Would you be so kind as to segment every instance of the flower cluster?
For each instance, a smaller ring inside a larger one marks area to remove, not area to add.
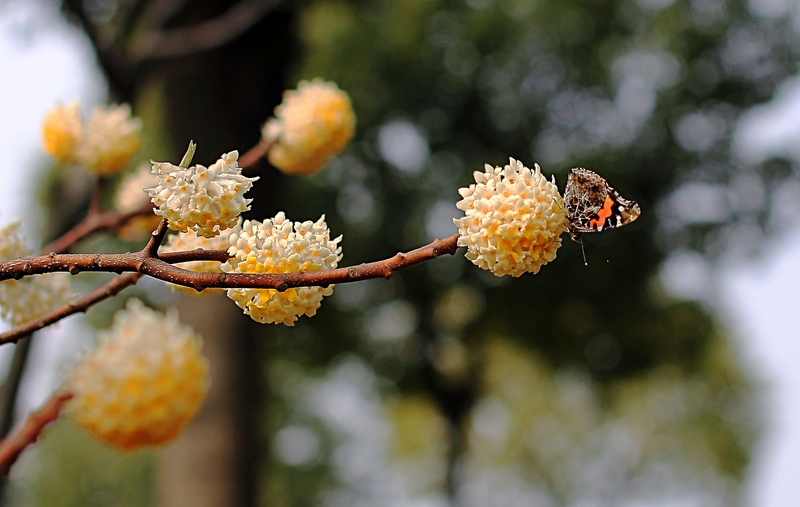
[[[75,162],[75,152],[83,131],[83,124],[80,115],[78,102],[73,102],[66,106],[58,104],[47,113],[42,124],[42,139],[44,150],[62,163],[68,164]]]
[[[126,167],[141,145],[142,121],[137,118],[132,118],[130,106],[126,104],[95,108],[88,123],[84,123],[79,114],[79,104],[75,102],[67,106],[59,105],[50,110],[43,121],[42,138],[45,150],[62,163],[76,163],[98,176],[105,176],[119,172]]]
[[[269,162],[285,173],[294,174],[312,174],[323,167],[347,146],[354,134],[356,119],[349,96],[332,82],[326,82],[318,78],[310,82],[300,81],[297,90],[285,91],[282,104],[275,108],[274,117],[265,124],[262,130],[262,136],[266,142],[273,143],[268,154]]]
[[[103,442],[123,450],[162,444],[175,438],[193,417],[201,405],[209,387],[208,362],[202,355],[202,339],[190,328],[181,324],[175,311],[170,311],[165,315],[145,307],[141,301],[132,298],[125,309],[116,313],[111,328],[98,334],[99,345],[72,371],[65,384],[65,390],[75,395],[69,403],[69,413],[75,422]]]
[[[0,315],[14,326],[24,324],[50,312],[61,306],[74,296],[69,284],[69,274],[63,273],[54,273],[45,275],[31,276],[16,280],[11,279],[0,282]],[[20,231],[20,222],[15,221],[0,229],[0,262],[21,258],[32,254],[32,250],[27,246]]]
[[[115,208],[122,213],[128,213],[136,211],[149,202],[149,198],[144,188],[153,186],[158,183],[157,178],[151,173],[149,164],[142,164],[137,169],[126,176],[120,185],[115,198]],[[158,215],[152,214],[136,216],[120,227],[118,234],[123,240],[132,241],[140,239],[150,234],[158,225],[161,219]]]
[[[490,271],[497,276],[510,275],[517,277],[526,272],[538,273],[541,266],[555,259],[557,250],[561,245],[560,235],[566,231],[566,219],[563,202],[554,181],[548,181],[541,173],[538,164],[531,170],[512,157],[505,167],[492,167],[487,164],[484,172],[475,171],[473,175],[476,183],[458,190],[463,199],[456,206],[465,213],[465,217],[453,220],[459,231],[458,246],[467,248],[466,257],[479,267]]]
[[[243,194],[249,190],[256,178],[248,178],[241,174],[241,169],[238,165],[238,151],[233,151],[223,155],[219,160],[209,167],[198,165],[187,168],[179,167],[169,163],[153,162],[152,172],[158,179],[158,184],[146,190],[156,208],[155,213],[167,219],[170,229],[185,232],[191,230],[201,237],[212,238],[220,234],[220,232],[235,225],[240,214],[248,209],[252,199],[244,199]]]
[[[205,238],[197,236],[192,230],[182,234],[175,234],[168,236],[166,243],[161,248],[162,252],[190,251],[198,249],[209,250],[226,250],[230,245],[230,235],[238,233],[241,229],[241,219],[236,226],[224,231],[214,238]],[[222,272],[220,263],[215,261],[193,261],[180,264],[181,268],[196,272],[218,273]],[[174,289],[189,295],[206,295],[220,293],[225,290],[210,288],[199,292],[191,288],[178,285],[170,284]]]
[[[335,269],[341,258],[340,236],[332,240],[323,216],[316,222],[290,222],[282,211],[273,218],[262,222],[248,220],[244,222],[240,231],[231,235],[229,253],[232,258],[221,266],[223,271],[234,273],[254,273],[281,274],[302,271],[309,272]],[[291,288],[281,292],[270,289],[231,289],[226,293],[248,316],[261,323],[282,323],[291,327],[300,315],[313,316],[320,305],[323,297],[331,294],[333,286]]]

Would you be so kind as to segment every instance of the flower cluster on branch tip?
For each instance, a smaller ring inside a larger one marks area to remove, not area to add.
[[[567,231],[567,226],[564,203],[553,178],[550,182],[542,174],[537,163],[532,171],[519,161],[511,158],[508,165],[493,167],[486,163],[484,172],[474,171],[475,184],[458,190],[463,199],[457,203],[457,207],[465,212],[465,216],[453,220],[459,231],[458,245],[467,248],[466,257],[476,265],[498,276],[509,275],[517,277],[527,272],[537,273],[543,265],[555,259],[557,250],[562,245],[560,236]]]
[[[169,229],[181,232],[193,231],[198,237],[213,238],[223,231],[235,225],[241,213],[248,210],[251,199],[245,199],[244,195],[258,178],[248,178],[243,175],[237,161],[239,152],[233,151],[226,154],[209,167],[198,165],[186,168],[179,167],[167,162],[153,162],[152,172],[158,179],[158,185],[145,189],[154,205],[156,214],[168,220]]]

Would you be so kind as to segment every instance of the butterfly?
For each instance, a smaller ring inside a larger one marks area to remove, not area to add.
[[[580,243],[582,234],[602,231],[623,226],[635,221],[642,213],[638,203],[624,198],[602,177],[593,171],[583,168],[572,168],[569,174],[567,184],[565,188],[564,197],[568,222],[568,232],[573,240]]]

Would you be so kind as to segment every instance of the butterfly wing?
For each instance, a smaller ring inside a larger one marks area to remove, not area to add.
[[[582,168],[573,168],[570,172],[565,190],[564,197],[569,225],[569,231],[572,239],[579,242],[581,233],[601,232],[604,230],[623,226],[636,220],[642,214],[638,203],[624,198],[599,175],[592,171]]]

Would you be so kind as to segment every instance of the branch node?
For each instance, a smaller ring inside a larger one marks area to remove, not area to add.
[[[26,261],[23,265],[23,272],[28,275],[32,274],[32,268],[30,262],[28,262]]]
[[[348,277],[350,278],[354,278],[356,277],[356,273],[355,269],[351,267],[351,268],[348,269]]]
[[[54,257],[58,254],[56,252],[52,251],[49,253],[49,257],[52,258],[56,258]]]
[[[289,288],[287,283],[286,282],[282,282],[276,289],[277,291],[282,292],[286,291]]]
[[[80,269],[77,265],[73,264],[71,264],[67,267],[69,268],[69,273],[72,275],[76,275],[80,273]]]

